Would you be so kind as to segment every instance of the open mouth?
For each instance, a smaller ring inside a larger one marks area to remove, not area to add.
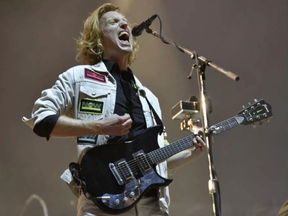
[[[123,31],[119,33],[118,36],[119,40],[125,43],[127,43],[128,42],[129,44],[129,33],[125,31]]]

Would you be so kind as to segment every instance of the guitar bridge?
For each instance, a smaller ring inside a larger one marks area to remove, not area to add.
[[[113,163],[109,163],[109,167],[116,180],[119,185],[123,185],[124,183],[124,182],[121,176]]]

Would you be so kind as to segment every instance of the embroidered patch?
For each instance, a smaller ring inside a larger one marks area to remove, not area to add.
[[[89,136],[82,136],[77,138],[77,143],[82,145],[85,144],[96,144],[96,143],[98,136],[99,135],[93,135]]]
[[[84,72],[84,76],[87,80],[88,79],[96,81],[103,83],[106,83],[106,76],[93,71],[86,68],[85,68]]]
[[[93,114],[102,114],[104,109],[104,101],[101,101],[88,98],[81,98],[80,100],[79,107],[79,111],[80,113]]]

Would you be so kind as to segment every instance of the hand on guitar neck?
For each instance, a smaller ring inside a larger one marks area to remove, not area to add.
[[[195,144],[194,145],[192,148],[184,150],[173,156],[167,159],[167,165],[169,169],[174,169],[179,168],[195,160],[201,156],[202,156],[205,151],[207,150],[207,146],[205,142],[198,136],[197,136],[191,141]]]

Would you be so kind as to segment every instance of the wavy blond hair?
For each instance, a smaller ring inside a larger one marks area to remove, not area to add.
[[[101,61],[104,48],[102,42],[102,33],[100,25],[100,20],[103,15],[104,14],[110,11],[115,11],[120,12],[120,8],[115,6],[110,3],[106,3],[96,9],[87,19],[84,24],[84,30],[80,33],[80,37],[76,41],[79,47],[77,57],[76,55],[76,60],[83,63],[92,65],[97,63]],[[134,60],[135,62],[136,56],[136,52],[138,51],[139,47],[135,37],[133,37],[133,49],[129,57],[128,64],[130,66]]]

